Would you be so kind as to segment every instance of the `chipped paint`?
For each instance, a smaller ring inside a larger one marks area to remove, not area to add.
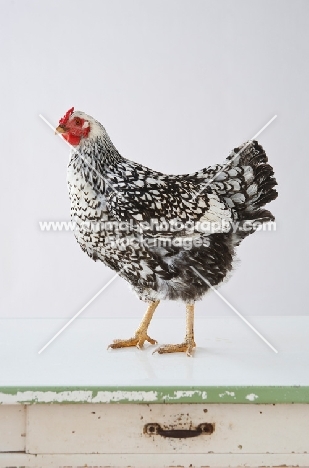
[[[230,387],[210,386],[206,387],[182,386],[173,387],[166,386],[149,387],[145,386],[91,387],[79,387],[75,386],[59,387],[0,387],[0,404],[7,404],[74,403],[169,403],[244,403],[248,404],[265,403],[309,403],[309,387],[294,386],[290,387],[271,387],[237,386]]]
[[[258,395],[257,395],[253,393],[249,394],[245,397],[245,398],[250,401],[255,401],[258,397],[259,399]]]
[[[235,392],[231,391],[225,391],[224,393],[220,393],[219,396],[221,398],[225,396],[230,396],[234,398],[235,399],[236,399]]]
[[[0,393],[0,398],[3,404],[21,403],[25,404],[30,403],[61,403],[66,402],[69,400],[73,403],[82,402],[86,402],[90,403],[92,399],[92,391],[67,391],[63,392],[49,391],[17,391],[16,395],[12,395]]]
[[[73,391],[58,392],[54,391],[33,391],[17,392],[16,396],[0,393],[0,399],[3,404],[22,403],[24,404],[29,403],[65,403],[69,402],[74,403],[106,403],[126,401],[129,403],[134,402],[156,402],[158,398],[158,393],[155,391],[102,391],[95,392],[95,397],[92,391],[73,390]]]
[[[92,399],[92,403],[105,403],[125,401],[130,402],[156,402],[158,399],[158,392],[150,390],[152,391],[118,391],[114,392],[100,391],[96,394],[98,395]]]
[[[201,398],[202,400],[206,400],[207,398],[207,393],[206,391],[192,390],[178,390],[174,391],[174,396],[170,396],[169,395],[168,400],[178,400],[184,398],[192,398],[193,396],[197,396]]]

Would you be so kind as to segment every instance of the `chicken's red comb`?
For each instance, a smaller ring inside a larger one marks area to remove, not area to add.
[[[66,124],[69,118],[72,114],[74,111],[74,107],[73,107],[67,111],[63,118],[60,119],[59,122],[60,125]]]

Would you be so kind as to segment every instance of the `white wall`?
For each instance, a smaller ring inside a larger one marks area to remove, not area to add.
[[[71,317],[112,277],[113,272],[103,265],[91,261],[79,248],[72,233],[48,233],[39,231],[39,220],[69,220],[69,203],[66,184],[67,147],[38,116],[40,112],[55,125],[69,107],[73,106],[92,115],[104,124],[117,148],[124,156],[167,173],[191,172],[224,159],[229,150],[250,138],[274,115],[279,116],[258,139],[266,150],[279,182],[279,198],[269,206],[277,219],[277,232],[255,234],[244,241],[238,251],[242,262],[231,280],[219,290],[244,315],[308,314],[306,270],[308,259],[307,235],[308,161],[308,57],[309,3],[301,0],[233,0],[126,0],[6,1],[2,1],[0,22],[1,46],[1,106],[0,117],[1,139],[1,294],[0,317]],[[144,309],[123,280],[118,279],[83,314],[88,317],[131,316],[140,317]],[[197,305],[197,315],[233,314],[222,301],[213,294]],[[172,316],[185,312],[182,304],[164,303],[156,314]]]

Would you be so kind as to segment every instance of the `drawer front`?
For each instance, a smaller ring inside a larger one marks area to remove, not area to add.
[[[105,405],[107,404],[67,405],[34,405],[27,408],[27,440],[26,449],[27,453],[98,453],[106,454],[155,453],[228,453],[232,454],[251,453],[309,453],[309,405],[240,405],[166,404]],[[214,429],[212,434],[202,433],[193,438],[187,431],[196,429],[199,425],[205,423],[212,424]],[[146,424],[159,424],[162,435],[144,432]],[[166,430],[172,430],[171,437],[164,437]],[[178,434],[186,437],[177,438]],[[183,429],[183,433],[176,432]]]

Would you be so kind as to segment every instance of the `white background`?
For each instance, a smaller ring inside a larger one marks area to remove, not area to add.
[[[307,245],[308,169],[308,57],[309,3],[301,0],[233,0],[124,0],[2,1],[0,22],[1,40],[1,106],[0,117],[1,139],[1,273],[0,316],[5,317],[65,318],[73,315],[115,274],[104,265],[91,261],[80,249],[71,232],[40,232],[39,220],[69,220],[69,202],[66,183],[68,148],[38,116],[41,112],[54,126],[70,106],[85,111],[103,123],[117,148],[123,156],[166,173],[188,173],[224,160],[230,150],[250,138],[276,114],[277,118],[259,138],[274,168],[279,185],[279,198],[268,206],[277,218],[277,232],[257,233],[245,240],[238,250],[241,263],[231,280],[220,288],[220,292],[244,315],[300,315],[308,313],[307,278],[308,249]],[[84,313],[83,317],[137,317],[137,322],[146,308],[132,293],[124,281],[118,278]],[[196,305],[197,316],[233,314],[219,298],[212,294]],[[174,317],[184,314],[184,305],[170,302],[161,305],[156,315]]]

